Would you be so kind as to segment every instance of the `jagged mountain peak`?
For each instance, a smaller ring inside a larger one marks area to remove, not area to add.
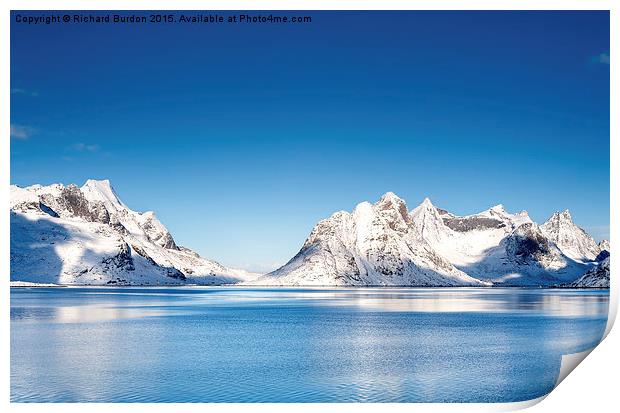
[[[437,219],[441,220],[441,214],[448,215],[453,215],[447,211],[438,209],[427,196],[423,201],[416,207],[412,209],[409,215],[415,220],[417,216],[418,218],[425,214],[429,214],[434,218],[432,219]]]
[[[126,208],[116,193],[108,179],[98,180],[88,179],[82,187],[80,188],[86,199],[92,202],[95,201],[103,202],[106,206],[114,210],[121,208]]]
[[[487,216],[492,217],[498,219],[504,220],[508,219],[509,220],[515,216],[515,215],[508,212],[503,204],[498,204],[490,208],[475,215],[482,216]]]
[[[564,226],[568,225],[571,226],[575,226],[572,216],[569,210],[567,209],[563,211],[555,211],[547,220],[543,225],[549,227],[553,226],[554,227]]]
[[[570,211],[567,209],[562,212],[556,211],[545,223],[540,226],[545,235],[557,245],[563,253],[574,260],[583,261],[594,261],[601,251],[599,246],[592,237],[574,223]]]
[[[389,221],[400,221],[403,223],[408,221],[408,209],[405,201],[392,192],[387,192],[381,197],[379,201],[374,204],[374,209],[377,211]]]
[[[411,211],[409,215],[411,220],[412,226],[415,230],[417,236],[421,237],[433,245],[441,242],[449,230],[445,225],[440,212],[432,203],[429,198],[425,198],[423,202]]]
[[[114,197],[119,198],[115,191],[109,179],[104,179],[98,180],[92,179],[88,179],[81,188],[82,189],[88,188],[90,190],[100,192],[109,195],[114,195]]]
[[[604,239],[598,244],[601,251],[606,251],[610,252],[610,244],[609,240]]]
[[[388,191],[382,195],[379,201],[380,203],[383,202],[403,202],[402,198],[401,198],[393,192],[392,191]]]
[[[380,199],[375,204],[376,206],[383,207],[388,207],[393,206],[400,209],[403,205],[406,210],[406,202],[401,198],[392,192],[387,192],[382,195]]]
[[[410,212],[410,217],[420,217],[424,214],[430,214],[434,218],[441,219],[440,212],[434,205],[427,196],[419,205]]]
[[[105,187],[109,189],[113,189],[111,183],[109,179],[87,179],[87,180],[84,185],[86,186],[90,186]]]
[[[498,204],[482,212],[462,218],[476,218],[483,217],[497,220],[505,225],[507,229],[511,228],[514,229],[523,224],[533,222],[529,216],[528,211],[521,211],[515,214],[508,212],[503,204]]]
[[[432,202],[429,197],[425,197],[423,201],[415,208],[410,212],[410,217],[420,217],[423,213],[431,216],[435,219],[441,220],[441,212]]]
[[[430,199],[431,198],[425,197],[422,203],[420,204],[426,207],[433,207],[434,209],[434,205]]]
[[[600,251],[596,258],[596,262],[600,262],[604,260],[610,256],[610,246],[609,241],[604,239],[598,244],[599,250]]]
[[[568,222],[573,223],[572,215],[571,214],[568,208],[563,211],[555,211],[551,216],[545,223],[550,222],[556,222],[554,223],[563,222]]]

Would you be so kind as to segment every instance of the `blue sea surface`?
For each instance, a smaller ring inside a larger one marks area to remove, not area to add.
[[[100,288],[11,288],[11,402],[504,402],[528,400],[550,393],[557,379],[562,355],[587,350],[597,345],[603,336],[608,314],[609,290],[580,290],[499,288],[341,288],[334,289],[207,287],[151,288],[128,287]]]

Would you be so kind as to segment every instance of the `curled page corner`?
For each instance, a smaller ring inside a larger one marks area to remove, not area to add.
[[[615,322],[616,317],[618,310],[618,298],[616,289],[610,289],[610,299],[608,313],[608,317],[605,331],[603,337],[601,341],[605,339],[611,330]]]
[[[494,412],[510,412],[522,410],[526,409],[538,404],[546,398],[549,395],[548,394],[532,399],[518,402],[504,403],[499,403],[494,406]]]
[[[576,353],[568,354],[562,356],[560,370],[558,378],[555,384],[554,388],[558,386],[583,360],[596,348],[596,346],[592,348],[585,351]]]

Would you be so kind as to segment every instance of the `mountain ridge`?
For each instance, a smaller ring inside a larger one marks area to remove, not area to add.
[[[564,285],[575,281],[600,262],[597,258],[610,244],[605,240],[599,245],[583,230],[574,224],[570,213],[554,214],[542,225],[536,224],[525,210],[511,215],[501,203],[477,214],[458,216],[436,206],[426,197],[421,204],[409,211],[406,202],[392,192],[387,192],[374,204],[363,202],[357,205],[352,212],[340,211],[319,222],[311,232],[300,251],[283,266],[250,282],[252,284],[275,285],[355,285],[476,286],[551,286]],[[360,238],[360,233],[373,242],[365,243]]]
[[[299,286],[541,286],[604,286],[609,284],[609,240],[598,243],[574,223],[569,211],[557,212],[541,225],[534,222],[525,211],[510,214],[501,203],[473,215],[460,216],[435,206],[428,197],[410,211],[405,201],[392,192],[387,192],[375,203],[361,202],[351,211],[338,211],[317,223],[296,255],[275,271],[262,275],[224,266],[176,243],[173,236],[153,211],[135,212],[125,205],[108,180],[87,180],[82,187],[71,184],[34,185],[22,188],[11,184],[11,281],[57,284],[134,285],[237,284]]]

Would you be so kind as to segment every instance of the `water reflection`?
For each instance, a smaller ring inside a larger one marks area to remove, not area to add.
[[[46,297],[44,302],[37,302],[37,306],[11,307],[11,318],[22,321],[54,318],[56,322],[90,322],[119,319],[169,315],[181,315],[195,311],[197,307],[246,306],[250,305],[277,306],[315,305],[322,306],[346,306],[375,311],[443,313],[447,312],[536,313],[547,316],[581,317],[607,315],[608,292],[604,290],[582,290],[492,289],[461,288],[429,289],[331,289],[245,289],[226,287],[198,287],[194,288],[170,288],[157,292],[147,289],[96,288],[64,290],[51,300]],[[32,297],[19,299],[39,301],[39,295],[49,293],[51,289],[27,289]],[[65,296],[72,305],[56,306],[54,300],[59,299],[66,303]],[[45,311],[46,307],[53,308],[52,314]],[[25,290],[13,291],[16,295]]]
[[[561,355],[585,350],[596,345],[604,332],[608,308],[608,291],[598,290],[463,289],[326,289],[212,288],[107,288],[11,289],[11,399],[15,401],[184,402],[193,401],[210,402],[391,401],[515,401],[538,397],[551,390],[559,371]]]

